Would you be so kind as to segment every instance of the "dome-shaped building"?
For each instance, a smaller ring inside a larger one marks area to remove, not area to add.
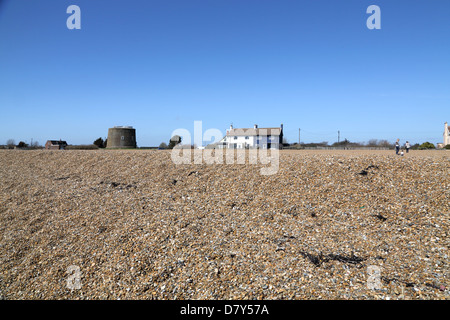
[[[136,139],[136,130],[131,126],[117,126],[108,129],[107,148],[137,148]]]

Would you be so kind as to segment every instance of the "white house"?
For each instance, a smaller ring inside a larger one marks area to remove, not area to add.
[[[445,146],[449,144],[450,144],[450,128],[447,123],[446,121],[445,124],[443,136],[443,146]]]
[[[255,124],[253,128],[235,128],[231,125],[227,131],[226,135],[218,144],[219,148],[248,149],[256,148],[269,149],[281,149],[283,138],[283,123],[280,127],[260,128]]]

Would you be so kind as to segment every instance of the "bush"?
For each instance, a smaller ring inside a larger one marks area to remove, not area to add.
[[[6,143],[7,148],[10,149],[14,149],[15,145],[15,140],[13,139],[8,139]]]
[[[394,144],[389,142],[390,141],[385,140],[382,140],[378,141],[378,146],[380,147],[389,148],[394,147]]]
[[[92,144],[93,145],[69,145],[65,147],[65,150],[96,150],[100,148],[96,145]]]
[[[431,149],[435,149],[435,148],[434,144],[433,144],[429,142],[425,142],[421,144],[418,148],[420,150]]]
[[[338,142],[336,142],[331,145],[332,147],[345,148],[358,148],[366,146],[363,144],[365,143],[353,142],[349,141],[348,139],[344,139],[344,141]],[[372,147],[376,146],[380,146],[378,141],[376,139],[372,139],[368,142],[367,146]]]
[[[445,146],[444,145],[444,149],[450,150],[450,144],[449,144]]]
[[[321,147],[327,147],[329,146],[327,141],[323,141],[325,142],[315,143],[306,143],[308,144],[303,143],[299,146],[302,147],[308,147],[312,148]]]
[[[99,148],[105,148],[106,146],[106,141],[104,141],[101,137],[99,138],[92,143],[97,146]]]
[[[180,136],[176,135],[174,135],[170,140],[168,147],[169,149],[173,149],[177,144],[181,143],[182,139]]]
[[[33,141],[31,142],[29,147],[32,149],[41,149],[44,147],[40,146],[40,145],[38,141]]]
[[[19,148],[24,148],[28,147],[28,144],[24,143],[26,142],[20,141],[18,145],[16,146]]]
[[[344,141],[338,142],[333,143],[331,146],[334,147],[345,147],[343,148],[352,147],[361,147],[362,145],[360,143],[352,142],[347,139],[344,139]]]

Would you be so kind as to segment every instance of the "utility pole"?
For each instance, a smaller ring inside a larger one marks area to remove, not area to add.
[[[299,127],[299,143],[298,143],[300,146],[300,140],[301,142],[300,137],[300,133],[301,129]]]
[[[338,131],[338,144],[340,141],[340,131]]]

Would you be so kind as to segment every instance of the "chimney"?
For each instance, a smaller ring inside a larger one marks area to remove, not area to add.
[[[254,126],[254,129],[257,129],[258,127],[258,125],[256,123]]]
[[[283,126],[282,122],[280,127],[281,131],[283,131]]]
[[[230,130],[234,129],[233,128],[233,124],[230,124]]]

